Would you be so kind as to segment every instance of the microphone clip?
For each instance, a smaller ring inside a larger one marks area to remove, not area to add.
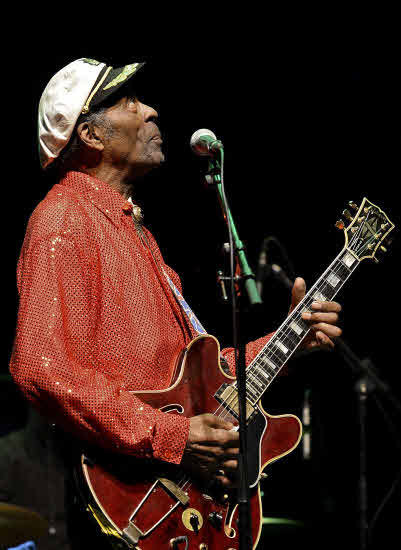
[[[207,172],[204,177],[206,185],[209,186],[216,185],[221,183],[221,167],[220,163],[218,159],[213,157],[209,159]]]

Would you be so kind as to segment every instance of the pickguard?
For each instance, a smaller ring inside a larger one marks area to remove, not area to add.
[[[257,412],[250,422],[247,427],[247,443],[248,451],[247,455],[248,469],[248,478],[249,486],[253,487],[258,483],[259,479],[261,463],[261,446],[262,438],[267,427],[267,420],[263,413],[256,407]]]

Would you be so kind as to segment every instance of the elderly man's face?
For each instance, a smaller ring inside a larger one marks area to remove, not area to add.
[[[111,136],[107,138],[104,151],[104,160],[129,172],[134,177],[140,176],[163,163],[164,157],[161,149],[162,139],[156,121],[158,114],[153,108],[142,103],[136,98],[124,97],[107,110],[107,116],[113,128]]]

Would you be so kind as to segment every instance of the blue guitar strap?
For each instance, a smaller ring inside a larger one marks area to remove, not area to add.
[[[178,302],[194,329],[198,334],[208,334],[204,328],[198,319],[173,282],[163,268],[164,274]]]

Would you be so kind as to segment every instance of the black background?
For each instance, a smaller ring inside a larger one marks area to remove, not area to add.
[[[220,303],[215,272],[226,264],[220,249],[227,237],[214,190],[205,188],[201,180],[207,164],[190,152],[189,139],[197,128],[210,128],[224,142],[226,155],[225,187],[238,231],[247,248],[248,258],[254,269],[263,239],[274,234],[286,248],[297,275],[304,277],[310,287],[343,246],[343,236],[333,227],[349,199],[359,203],[364,196],[382,208],[397,226],[400,222],[398,195],[400,176],[400,66],[395,47],[380,40],[373,26],[362,39],[353,27],[345,33],[331,29],[329,39],[322,25],[317,35],[301,26],[294,35],[284,22],[272,39],[262,25],[246,25],[246,37],[240,25],[222,41],[217,31],[201,40],[183,41],[170,49],[173,31],[154,50],[136,36],[111,41],[108,34],[94,41],[80,31],[63,45],[63,40],[44,39],[40,33],[29,37],[23,63],[9,55],[4,72],[8,80],[3,115],[6,142],[3,220],[7,223],[3,232],[5,319],[2,371],[6,374],[16,317],[15,266],[29,215],[51,184],[41,173],[37,157],[36,110],[42,89],[54,73],[73,59],[90,56],[116,66],[143,59],[149,62],[137,77],[139,98],[158,109],[167,162],[137,186],[135,197],[144,207],[145,221],[158,240],[166,261],[182,276],[186,298],[209,331],[227,345],[231,343],[230,309]],[[312,460],[302,460],[302,447],[272,467],[269,479],[264,482],[264,516],[295,518],[312,525],[315,540],[356,540],[358,456],[358,431],[354,389],[355,378],[336,355],[320,352],[293,360],[289,370],[263,398],[264,409],[273,414],[289,412],[300,415],[305,389],[311,389],[312,411]],[[344,307],[341,320],[345,338],[359,357],[371,357],[381,377],[389,382],[396,396],[401,398],[398,352],[398,291],[399,236],[379,265],[364,260],[338,298]],[[400,454],[373,399],[368,401],[368,449],[369,519],[392,482],[400,463]],[[265,282],[264,307],[245,323],[249,339],[277,328],[287,313],[290,300],[287,290],[270,280]],[[2,393],[3,432],[23,421],[22,403],[8,385]],[[395,512],[400,506],[399,491],[385,507],[375,529],[374,540],[378,545],[384,536],[396,535]],[[387,405],[388,414],[399,428],[399,416]]]

